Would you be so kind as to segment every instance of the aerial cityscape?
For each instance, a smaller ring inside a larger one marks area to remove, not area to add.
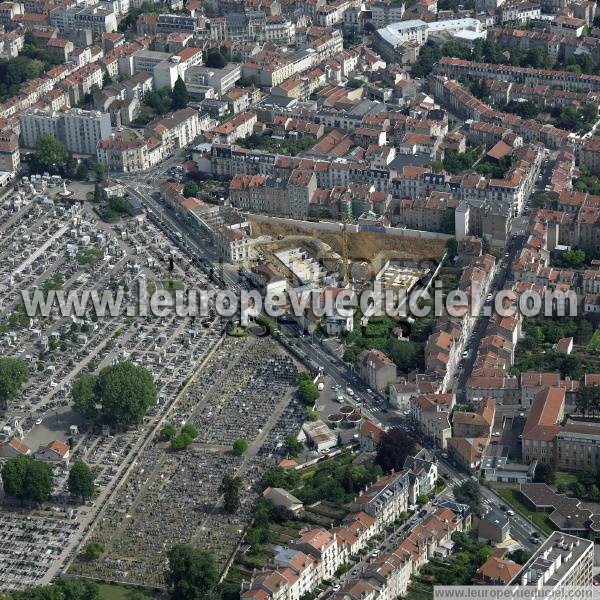
[[[600,11],[592,0],[26,0],[0,3],[0,600],[436,600],[484,598],[592,600],[600,577]]]

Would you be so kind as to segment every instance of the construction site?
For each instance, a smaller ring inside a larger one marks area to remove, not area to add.
[[[256,253],[262,260],[276,264],[300,285],[311,283],[332,284],[339,278],[346,283],[366,284],[373,282],[385,273],[381,283],[391,283],[392,271],[396,287],[401,279],[406,279],[401,287],[412,287],[422,274],[439,264],[445,254],[445,241],[441,239],[426,239],[388,235],[369,231],[354,231],[344,223],[331,224],[331,230],[320,229],[316,223],[304,222],[301,227],[291,223],[284,223],[271,219],[267,221],[250,218]]]

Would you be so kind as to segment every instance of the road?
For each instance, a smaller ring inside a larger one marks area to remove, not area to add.
[[[349,365],[326,350],[315,336],[301,336],[295,326],[287,323],[279,323],[281,333],[280,340],[285,346],[292,347],[311,365],[324,370],[330,378],[345,389],[350,385],[357,394],[358,399],[363,401],[362,414],[385,426],[400,425],[404,421],[398,413],[387,410],[385,397],[375,393],[369,394]],[[154,212],[154,217],[171,238],[177,240],[180,247],[193,261],[198,262],[212,275],[215,271],[215,256],[201,233],[163,206],[151,195],[152,183],[165,174],[170,167],[161,164],[161,170],[150,177],[147,183],[137,183],[133,180],[126,184],[128,191]],[[477,321],[469,342],[469,354],[460,369],[455,390],[460,400],[464,399],[466,382],[471,372],[480,342],[485,333],[490,316],[482,316]],[[507,245],[508,256],[500,262],[490,291],[495,292],[503,289],[509,275],[510,264],[521,248],[525,238],[519,235],[510,238]],[[535,529],[520,516],[516,515],[510,518],[512,537],[528,550],[535,548],[528,540]],[[440,472],[455,484],[467,481],[467,476],[440,459]],[[218,272],[222,284],[239,291],[241,285],[238,274],[221,268]],[[499,507],[504,501],[492,491],[482,486],[482,500],[485,507]],[[543,174],[527,202],[525,213],[529,212],[534,195],[542,189],[551,165],[545,162]],[[185,233],[185,238],[181,240],[177,233]]]

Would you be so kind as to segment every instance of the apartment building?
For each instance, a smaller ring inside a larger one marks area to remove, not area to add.
[[[561,428],[559,424],[564,417],[565,397],[565,388],[549,387],[540,391],[535,397],[524,427],[522,437],[522,452],[523,460],[527,465],[534,460],[547,464],[555,464],[555,446],[554,441]]]
[[[232,88],[241,76],[241,68],[239,64],[231,63],[221,69],[211,68],[204,66],[193,66],[186,70],[185,75],[185,81],[188,86],[208,86],[214,88],[216,93],[221,97]]]
[[[578,154],[579,164],[584,166],[593,174],[600,175],[600,138],[593,136],[589,136],[579,148]]]
[[[147,124],[145,128],[145,134],[148,136],[153,136],[162,142],[164,154],[169,153],[192,144],[197,137],[201,132],[201,124],[206,120],[201,120],[198,111],[194,108],[185,108],[168,114],[163,117],[154,120]]]
[[[50,25],[55,26],[63,32],[70,32],[80,30],[90,30],[93,34],[98,35],[104,33],[111,33],[117,31],[117,16],[113,10],[109,8],[102,8],[97,5],[83,8],[75,7],[60,6],[50,11],[48,17]]]
[[[48,111],[34,109],[24,113],[20,116],[21,132],[21,144],[26,147],[33,148],[36,144],[38,137],[45,132],[59,139],[72,153],[95,155],[98,142],[109,138],[112,132],[110,114],[96,111],[88,111],[80,109],[70,109],[64,112]]]
[[[290,547],[301,551],[317,560],[320,580],[332,578],[335,572],[340,565],[342,558],[335,533],[322,528],[317,528],[313,529],[300,531],[300,535]]]
[[[595,75],[575,74],[568,71],[544,70],[522,67],[516,67],[509,65],[482,63],[451,57],[442,57],[434,67],[434,74],[443,74],[457,79],[461,77],[469,77],[493,79],[498,79],[502,81],[515,81],[532,85],[541,85],[558,86],[568,90],[600,91],[600,76]]]
[[[225,144],[234,144],[237,140],[250,136],[254,131],[254,127],[257,122],[257,115],[253,112],[245,112],[234,116],[230,119],[223,122],[206,133],[206,136],[211,138],[214,142]]]
[[[248,232],[249,228],[249,223],[246,227],[241,226],[231,227],[226,226],[216,230],[214,236],[214,240],[218,256],[227,262],[232,263],[237,263],[249,260],[250,256],[250,250],[252,246],[252,239]]]
[[[510,585],[522,587],[529,586],[553,588],[559,590],[564,587],[573,586],[592,587],[594,542],[561,532],[553,532],[536,551],[519,572],[512,580]]]
[[[153,140],[139,139],[134,140],[112,139],[107,139],[98,141],[97,152],[98,161],[106,166],[109,171],[121,172],[126,173],[137,172],[146,170],[158,163],[161,159],[161,155],[152,149]],[[158,144],[158,139],[153,141]]]
[[[450,414],[455,404],[455,398],[454,394],[431,394],[416,396],[410,399],[410,416],[418,425],[425,435],[429,437],[438,448],[446,449],[448,440],[452,435],[450,420]]]
[[[489,397],[482,400],[476,410],[472,412],[468,411],[459,411],[454,413],[452,421],[454,437],[476,437],[490,439],[495,416],[495,401]]]
[[[390,24],[377,30],[374,37],[374,49],[388,62],[397,62],[401,64],[408,62],[413,62],[417,56],[417,52],[410,53],[410,49],[413,47],[417,49],[426,43],[428,38],[428,28],[427,23],[418,19],[402,21]]]
[[[359,355],[358,364],[359,375],[367,385],[371,388],[381,392],[386,392],[389,385],[395,383],[396,379],[396,365],[387,355],[378,350],[365,350]]]
[[[379,531],[398,519],[401,513],[407,510],[410,497],[410,479],[406,470],[381,477],[353,500],[350,506],[351,511],[364,512],[375,518],[377,527]]]

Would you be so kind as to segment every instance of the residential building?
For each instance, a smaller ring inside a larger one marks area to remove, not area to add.
[[[594,542],[561,532],[553,532],[542,544],[513,579],[510,585],[519,586],[543,586],[558,589],[569,586],[578,586],[587,587],[592,585],[592,578],[594,547]]]
[[[523,566],[511,561],[491,555],[477,571],[473,581],[474,583],[479,585],[502,586],[508,585],[521,569]]]
[[[376,519],[378,529],[380,530],[397,520],[408,507],[410,480],[407,472],[404,471],[381,477],[353,500],[350,506],[352,510],[357,512],[361,511],[370,515]]]
[[[507,540],[510,534],[510,524],[508,518],[505,513],[495,508],[493,508],[479,519],[478,534],[478,540],[485,541],[495,544],[503,543]]]
[[[487,397],[480,402],[477,410],[473,412],[467,411],[455,411],[452,418],[453,434],[456,437],[480,437],[490,439],[495,416],[495,401],[491,398]]]
[[[381,392],[387,392],[388,386],[396,381],[396,365],[389,357],[379,350],[365,350],[359,355],[358,364],[359,375],[368,386]]]
[[[33,109],[25,112],[20,116],[21,130],[21,144],[26,147],[31,148],[35,147],[38,137],[44,133],[49,134],[58,139],[73,153],[95,155],[98,142],[109,138],[112,132],[111,122],[109,114],[96,111],[90,111],[74,108],[62,112]]]
[[[524,427],[522,437],[522,454],[524,462],[528,464],[534,459],[541,463],[554,464],[555,458],[554,440],[560,429],[560,423],[564,417],[565,397],[565,388],[549,387],[540,391],[535,397]]]

